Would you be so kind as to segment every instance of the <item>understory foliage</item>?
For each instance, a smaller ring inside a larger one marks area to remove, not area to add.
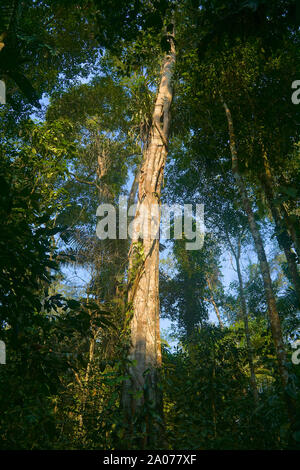
[[[6,345],[6,364],[0,364],[0,449],[139,449],[151,446],[157,449],[300,449],[300,357],[292,345],[300,336],[300,213],[299,204],[300,158],[299,107],[291,102],[292,82],[299,79],[299,27],[296,20],[295,0],[258,1],[100,1],[4,1],[0,4],[0,79],[6,83],[7,104],[0,106],[0,339]],[[177,53],[169,143],[160,204],[204,204],[205,234],[201,250],[186,250],[186,238],[160,242],[159,302],[162,321],[162,365],[156,385],[163,397],[163,412],[157,410],[150,398],[149,378],[134,399],[144,398],[143,406],[130,425],[126,421],[122,400],[130,369],[136,365],[128,359],[132,305],[127,294],[139,278],[145,258],[140,241],[131,246],[128,239],[100,239],[96,236],[97,208],[101,203],[118,205],[119,196],[128,197],[128,206],[136,202],[140,170],[151,133],[153,112],[164,54],[168,54],[172,32]],[[232,141],[224,109],[225,102],[232,115],[238,165],[235,171],[242,180],[267,259],[286,357],[287,382],[282,384],[262,270],[243,198],[237,187],[232,161]],[[159,439],[148,439],[149,421],[163,431]]]

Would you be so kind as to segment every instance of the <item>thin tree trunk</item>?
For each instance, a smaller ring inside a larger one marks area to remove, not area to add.
[[[211,388],[211,394],[212,414],[213,421],[214,437],[216,440],[217,436],[217,420],[216,403],[215,388],[216,370],[215,349],[215,344],[213,343],[212,351],[213,355],[212,379]]]
[[[280,206],[280,209],[282,213],[283,217],[285,223],[290,236],[293,241],[295,249],[297,254],[298,260],[299,263],[300,259],[300,235],[299,224],[295,223],[291,218],[289,214],[287,202],[283,202]],[[289,183],[288,182],[283,174],[281,177],[283,184],[287,185]]]
[[[175,63],[175,50],[174,41],[170,38],[170,52],[164,57],[160,84],[155,104],[148,143],[144,151],[143,162],[139,177],[138,200],[136,214],[134,220],[135,226],[129,258],[129,277],[131,281],[128,298],[129,303],[132,307],[130,360],[135,364],[129,369],[130,381],[125,386],[123,396],[123,403],[128,419],[132,421],[135,414],[151,402],[157,410],[161,407],[161,399],[157,384],[157,372],[161,365],[161,352],[159,318],[159,238],[153,238],[150,233],[144,234],[144,238],[139,237],[140,221],[141,215],[147,213],[147,228],[151,228],[151,215],[154,207],[159,207],[163,172],[167,155],[167,146],[170,122],[170,108],[173,94],[172,85],[173,70]],[[136,252],[142,254],[143,260],[138,269],[134,269]],[[158,209],[156,213],[156,223],[159,228],[160,214]],[[147,429],[146,433],[149,437],[153,430]]]
[[[281,208],[283,215],[284,220],[288,229],[290,235],[294,243],[295,248],[298,258],[299,261],[300,259],[300,238],[298,233],[292,221],[291,220],[285,205],[285,203],[281,204]]]
[[[287,260],[288,266],[292,281],[297,297],[300,303],[300,277],[298,272],[296,258],[295,254],[291,251],[292,243],[289,234],[285,228],[283,222],[281,213],[279,208],[274,202],[273,185],[273,181],[272,177],[271,172],[266,154],[263,155],[264,165],[264,173],[261,178],[262,185],[274,220],[276,232],[276,236],[278,241],[279,246],[283,249]]]
[[[211,293],[211,298],[209,299],[204,299],[212,303],[214,307],[217,318],[218,318],[219,324],[222,329],[224,328],[224,324],[223,324],[219,310],[216,303],[214,299],[213,292],[211,284],[209,277],[207,277],[206,280],[207,280],[207,284]]]
[[[244,325],[247,348],[247,352],[248,360],[250,371],[250,380],[251,388],[255,404],[257,405],[259,399],[256,379],[253,358],[253,352],[249,328],[247,308],[246,300],[244,290],[243,280],[240,265],[241,245],[240,236],[238,242],[238,247],[237,254],[230,240],[228,232],[226,233],[230,248],[235,259],[237,272],[238,276],[240,297],[241,301],[241,307]]]
[[[280,377],[283,389],[287,386],[288,380],[288,373],[286,367],[286,358],[285,349],[283,341],[280,321],[272,286],[271,275],[262,240],[254,215],[251,203],[242,177],[239,173],[238,164],[238,155],[236,147],[234,129],[231,113],[225,102],[223,100],[223,105],[225,110],[227,119],[230,139],[230,147],[232,159],[232,168],[242,201],[243,206],[248,218],[250,228],[253,238],[260,265],[263,280],[266,299],[268,307],[268,312],[271,328],[274,345],[278,363]],[[285,393],[285,397],[289,408],[290,408],[290,402]]]
[[[136,171],[134,177],[129,195],[129,206],[131,206],[135,201],[136,195],[138,188],[139,181],[141,169],[140,166],[136,168]]]
[[[84,382],[80,381],[78,382],[81,384],[82,392],[81,409],[79,417],[79,426],[80,432],[83,438],[85,433],[84,424],[84,418],[89,391],[89,382],[92,365],[94,359],[96,339],[99,332],[99,328],[93,327],[92,324],[92,317],[90,323],[92,330],[92,336],[89,343],[89,354],[88,361],[84,378]]]

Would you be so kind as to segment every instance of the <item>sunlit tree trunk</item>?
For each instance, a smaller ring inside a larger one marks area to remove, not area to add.
[[[221,329],[225,328],[224,327],[219,310],[214,298],[212,286],[209,277],[207,277],[206,280],[207,280],[207,284],[211,294],[211,297],[208,299],[203,299],[205,300],[212,303],[213,306]]]
[[[130,285],[128,301],[132,308],[130,360],[134,362],[129,371],[131,381],[126,384],[123,396],[123,403],[129,419],[133,420],[134,415],[140,411],[144,405],[152,404],[158,411],[161,406],[161,398],[157,384],[158,380],[158,372],[161,365],[161,352],[159,318],[159,238],[153,238],[154,233],[150,234],[150,227],[159,226],[160,220],[160,211],[152,209],[159,206],[163,173],[166,160],[170,120],[170,108],[173,94],[172,83],[173,72],[175,63],[175,48],[173,38],[169,37],[170,51],[164,56],[160,83],[155,103],[148,143],[144,151],[143,162],[140,172],[139,179],[137,208],[134,220],[134,230],[129,258],[129,279]],[[141,216],[147,214],[146,222],[149,232],[142,239],[139,235]],[[135,261],[138,253],[142,259],[137,266]],[[156,219],[154,223],[150,220],[154,213]],[[153,431],[147,430],[148,436]]]

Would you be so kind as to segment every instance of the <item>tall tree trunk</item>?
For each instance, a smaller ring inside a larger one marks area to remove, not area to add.
[[[273,291],[269,265],[266,256],[263,243],[254,215],[251,203],[242,177],[239,173],[238,164],[238,155],[236,147],[235,136],[232,118],[230,110],[223,100],[223,105],[225,110],[228,124],[232,162],[232,168],[242,201],[243,206],[248,218],[250,229],[253,237],[263,279],[266,300],[268,307],[268,312],[271,328],[274,345],[278,363],[280,377],[283,389],[287,386],[288,380],[288,373],[286,367],[286,358],[285,349],[283,341],[280,321]],[[291,417],[292,412],[289,398],[285,392],[285,397]]]
[[[143,162],[139,177],[138,200],[134,222],[134,231],[129,258],[129,277],[131,281],[128,298],[129,303],[132,307],[130,360],[134,362],[129,371],[130,379],[125,386],[123,396],[123,404],[129,421],[133,421],[135,415],[141,411],[143,406],[147,407],[151,403],[158,411],[161,407],[162,403],[158,385],[158,372],[161,365],[161,352],[159,318],[159,236],[153,239],[153,233],[144,234],[142,239],[139,235],[141,216],[147,214],[146,224],[149,230],[151,225],[151,217],[154,207],[159,208],[162,178],[167,155],[167,146],[170,122],[170,110],[173,94],[172,83],[173,71],[175,63],[175,48],[173,38],[169,37],[170,51],[164,58],[162,68],[161,79],[154,109],[148,143],[144,151]],[[135,257],[138,251],[142,256],[142,260],[136,270]],[[148,428],[146,432],[148,438],[144,445],[149,445],[149,437],[154,431]],[[160,211],[156,210],[156,226],[159,227],[160,219]]]
[[[220,328],[223,329],[224,327],[224,325],[222,321],[220,313],[214,298],[212,286],[209,277],[207,277],[206,280],[207,280],[207,284],[209,288],[211,295],[210,299],[203,299],[205,300],[212,303],[217,317],[219,322]]]
[[[281,208],[283,215],[284,220],[288,229],[290,235],[294,243],[295,249],[297,253],[298,259],[299,261],[300,259],[300,243],[299,228],[295,226],[290,217],[287,210],[285,203],[281,204]]]
[[[300,303],[300,278],[297,267],[297,263],[295,253],[291,250],[292,244],[289,233],[285,228],[280,209],[274,202],[273,184],[273,180],[267,156],[264,152],[263,158],[264,162],[264,172],[261,176],[261,182],[274,220],[276,232],[276,236],[279,245],[284,251],[287,260],[288,266],[292,281],[297,297]]]
[[[298,259],[298,262],[300,262],[300,230],[298,222],[296,222],[291,218],[289,214],[288,205],[286,202],[282,202],[281,206],[280,204],[280,209],[282,213],[286,226],[290,236],[293,241],[295,250],[296,250],[297,255]],[[284,175],[281,175],[282,184],[284,185],[288,185],[288,181]]]
[[[235,259],[236,267],[238,276],[242,315],[244,324],[246,341],[247,347],[247,353],[250,372],[250,380],[251,388],[255,404],[257,405],[259,399],[257,385],[253,360],[253,352],[249,328],[247,308],[242,275],[241,270],[240,264],[241,248],[241,241],[239,235],[238,244],[238,248],[236,252],[230,240],[229,234],[226,233],[230,248]]]

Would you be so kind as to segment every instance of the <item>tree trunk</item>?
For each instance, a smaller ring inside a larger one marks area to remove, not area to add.
[[[294,243],[295,249],[297,253],[298,259],[299,261],[300,259],[300,240],[299,233],[293,222],[291,220],[287,210],[284,202],[281,206],[281,208],[283,215],[284,220],[288,229],[290,235]]]
[[[276,233],[276,237],[278,241],[279,246],[284,252],[287,260],[288,266],[292,281],[297,297],[300,303],[300,278],[297,267],[296,257],[292,250],[292,242],[288,232],[285,228],[281,213],[279,208],[274,202],[273,185],[273,181],[272,177],[271,172],[266,154],[263,155],[264,165],[264,173],[261,177],[262,186],[264,190],[272,215],[275,225]]]
[[[283,341],[280,321],[272,286],[270,271],[264,248],[263,243],[254,215],[251,203],[242,177],[239,173],[238,164],[238,155],[236,147],[234,129],[231,113],[225,102],[223,100],[223,105],[225,109],[228,125],[230,141],[230,147],[232,159],[232,168],[242,201],[243,206],[248,218],[250,229],[253,237],[263,279],[266,300],[268,307],[268,312],[271,328],[274,345],[278,363],[280,377],[283,389],[287,386],[288,380],[288,373],[286,367],[286,358],[285,349]],[[288,406],[290,409],[290,403],[288,397],[285,396]]]
[[[207,280],[207,284],[209,288],[211,295],[210,299],[204,299],[212,303],[217,317],[219,322],[220,328],[223,329],[224,327],[219,310],[216,303],[214,299],[212,286],[210,280],[208,276],[206,279]]]
[[[251,341],[248,321],[248,317],[247,308],[244,290],[243,281],[240,265],[241,246],[240,237],[238,241],[238,249],[236,253],[232,245],[228,235],[228,239],[230,244],[231,250],[235,259],[237,272],[238,276],[240,296],[241,302],[241,307],[244,325],[247,348],[247,352],[248,360],[250,371],[250,378],[251,388],[254,400],[255,405],[257,405],[259,399],[257,385],[253,360],[253,351]]]
[[[132,308],[132,318],[130,327],[131,335],[131,345],[129,359],[134,362],[129,371],[130,379],[125,386],[123,396],[123,403],[127,418],[132,423],[136,415],[151,405],[157,410],[161,410],[162,401],[158,388],[158,374],[161,363],[161,352],[159,318],[159,235],[155,239],[155,234],[143,233],[143,238],[139,236],[139,231],[142,227],[141,217],[147,214],[145,221],[149,230],[151,226],[151,217],[155,212],[156,222],[155,226],[159,228],[160,218],[160,213],[159,209],[162,178],[167,155],[167,148],[170,120],[170,108],[173,94],[172,85],[173,70],[175,63],[175,53],[174,40],[170,38],[170,52],[164,56],[161,79],[154,109],[148,143],[144,151],[143,162],[139,177],[138,199],[135,217],[133,222],[134,228],[129,258],[129,280],[130,284],[128,300]],[[149,437],[154,433],[147,418],[146,429],[146,439],[144,446],[149,445]],[[141,254],[142,260],[136,268],[136,257],[137,253]]]

